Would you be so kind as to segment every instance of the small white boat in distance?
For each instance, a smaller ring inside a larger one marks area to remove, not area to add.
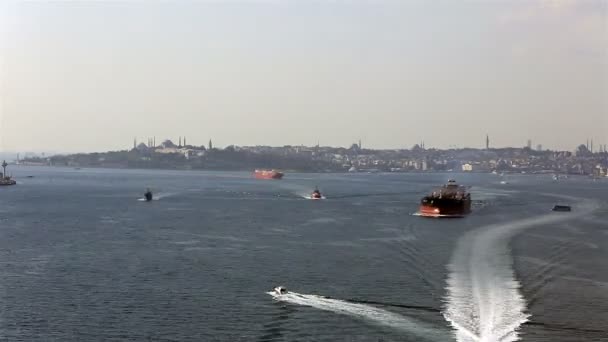
[[[288,293],[286,292],[288,292],[286,288],[281,286],[278,286],[274,288],[274,291],[276,295],[283,295]]]

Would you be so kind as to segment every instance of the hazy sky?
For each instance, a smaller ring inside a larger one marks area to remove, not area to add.
[[[608,0],[434,1],[337,1],[173,1],[24,2],[0,1],[0,150],[100,151],[130,147],[134,136],[142,140],[149,136],[175,139],[186,135],[190,144],[204,144],[212,137],[216,145],[312,145],[316,144],[348,146],[360,138],[366,147],[385,148],[409,147],[423,139],[429,147],[467,146],[482,147],[488,132],[493,146],[523,146],[530,137],[534,145],[571,150],[588,137],[599,143],[608,143]]]

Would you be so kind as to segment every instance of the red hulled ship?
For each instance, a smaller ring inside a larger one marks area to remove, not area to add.
[[[256,179],[280,179],[282,178],[284,174],[278,171],[274,170],[254,170],[254,175]]]
[[[426,217],[463,217],[471,212],[471,196],[466,187],[458,185],[454,180],[449,180],[447,184],[438,189],[434,190],[430,195],[423,197],[421,201],[419,215]]]

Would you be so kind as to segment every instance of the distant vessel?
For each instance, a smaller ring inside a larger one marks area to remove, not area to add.
[[[551,209],[554,211],[565,212],[569,212],[571,211],[571,207],[567,205],[556,205]]]
[[[254,175],[256,179],[282,179],[282,178],[284,174],[278,171],[274,170],[257,170],[257,168],[254,172]]]
[[[319,188],[315,188],[311,195],[311,199],[316,200],[324,198],[322,196],[322,195],[318,189]]]
[[[281,286],[278,286],[274,288],[273,291],[276,295],[284,295],[288,293],[287,289],[285,287]]]
[[[559,180],[559,176],[556,174],[555,173],[552,177],[553,181],[558,181]]]
[[[6,174],[6,168],[8,165],[5,160],[2,164],[3,171],[0,175],[0,186],[3,186],[16,185],[16,181]]]
[[[419,215],[426,217],[462,217],[470,213],[471,209],[471,196],[466,187],[458,185],[454,180],[449,180],[447,184],[438,189],[434,190],[431,194],[422,198],[420,208]]]
[[[146,201],[152,201],[153,197],[153,195],[150,189],[148,188],[144,195],[145,202]]]

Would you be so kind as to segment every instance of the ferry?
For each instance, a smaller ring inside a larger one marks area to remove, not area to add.
[[[274,179],[279,180],[280,178],[281,180],[284,175],[283,173],[275,170],[260,170],[256,169],[254,172],[254,177],[257,179]]]
[[[447,217],[463,217],[467,215],[471,212],[471,196],[466,187],[458,185],[454,180],[449,180],[447,184],[438,189],[434,190],[431,194],[422,198],[418,215],[425,217]]]

